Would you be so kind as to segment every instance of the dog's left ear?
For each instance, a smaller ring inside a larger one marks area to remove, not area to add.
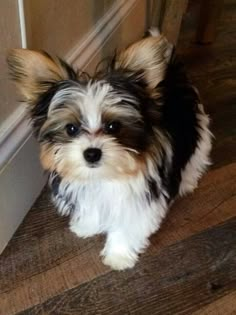
[[[169,61],[172,49],[172,46],[163,35],[159,35],[150,36],[141,40],[122,51],[115,57],[114,64],[114,69],[126,69],[135,73],[143,73],[143,79],[146,81],[147,85],[150,89],[154,89],[164,78],[166,67]]]
[[[25,49],[14,49],[9,52],[7,59],[11,75],[17,86],[24,100],[30,105],[34,105],[39,95],[45,92],[56,82],[68,79],[73,79],[76,75],[74,71],[64,62],[57,58],[52,58],[51,56],[44,52]]]

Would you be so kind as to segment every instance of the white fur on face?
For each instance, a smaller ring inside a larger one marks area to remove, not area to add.
[[[123,177],[127,177],[138,171],[139,165],[134,157],[137,153],[127,151],[110,137],[106,136],[93,136],[85,135],[69,143],[62,146],[56,153],[55,158],[57,167],[56,168],[59,174],[63,174],[68,180],[93,180],[103,178]],[[102,153],[101,159],[95,167],[88,165],[83,156],[83,152],[89,147],[93,147],[101,149]]]
[[[70,138],[62,144],[58,144],[53,157],[55,169],[61,176],[65,176],[69,180],[89,180],[92,178],[101,178],[124,177],[129,176],[137,172],[141,166],[137,160],[138,152],[134,149],[123,146],[111,135],[104,134],[103,129],[103,114],[107,114],[122,121],[122,118],[131,121],[131,119],[137,121],[142,119],[141,115],[130,103],[136,104],[136,100],[128,95],[122,95],[118,92],[113,91],[111,86],[107,83],[103,81],[91,82],[86,86],[82,86],[76,83],[56,93],[51,102],[48,114],[48,120],[42,128],[43,131],[50,128],[50,121],[60,128],[64,128],[62,124],[65,119],[67,124],[70,117],[81,123],[81,128],[83,131],[74,138]],[[96,167],[91,167],[85,160],[83,155],[84,151],[89,148],[99,148],[102,152],[101,160],[97,163]]]
[[[70,108],[73,107],[73,112],[77,111],[82,118],[85,124],[86,129],[91,132],[94,132],[101,128],[102,122],[102,113],[109,111],[110,113],[114,112],[116,114],[122,114],[122,116],[126,116],[131,117],[136,116],[140,119],[140,115],[136,109],[129,106],[122,105],[121,109],[118,105],[122,102],[127,102],[131,103],[136,104],[136,100],[131,97],[127,95],[118,94],[118,92],[113,90],[111,86],[104,81],[91,82],[84,86],[73,82],[73,86],[67,88],[63,88],[61,91],[57,92],[53,98],[49,107],[48,114],[49,117],[54,115],[54,113],[61,104],[70,106]]]

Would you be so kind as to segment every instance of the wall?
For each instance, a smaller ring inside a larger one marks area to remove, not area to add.
[[[133,9],[115,30],[111,28],[108,39],[101,38],[101,31],[96,34],[95,41],[100,41],[99,48],[95,56],[92,57],[86,65],[88,70],[92,72],[100,60],[113,53],[115,49],[124,47],[143,36],[146,23],[146,8],[147,4],[145,0],[126,1],[120,0],[101,0],[97,1],[93,0],[50,0],[52,1],[43,0],[39,1],[25,0],[25,12],[26,22],[27,44],[28,48],[35,49],[42,49],[50,53],[58,55],[70,59],[70,54],[74,48],[81,45],[88,38],[86,38],[101,22],[113,7],[121,7],[116,11],[115,18],[122,14],[122,3],[134,3]],[[81,64],[79,53],[76,57],[75,63]]]
[[[39,49],[43,49],[49,52],[64,55],[81,39],[83,35],[87,33],[98,21],[115,1],[107,1],[101,0],[97,1],[93,0],[43,0],[37,1],[25,0],[25,5],[27,37],[27,44],[29,48]]]
[[[131,10],[127,17],[124,19],[122,23],[118,25],[118,26],[111,35],[109,39],[104,43],[103,47],[99,50],[97,55],[90,61],[90,69],[92,70],[94,65],[100,60],[105,58],[113,54],[116,49],[118,50],[127,47],[131,43],[143,37],[145,31],[146,23],[146,2],[142,0],[135,0],[135,9]]]
[[[21,47],[21,39],[19,23],[18,8],[17,1],[11,0],[7,1],[0,1],[0,10],[1,14],[0,23],[0,77],[0,92],[1,90],[0,99],[0,127],[7,117],[13,112],[17,105],[15,101],[16,98],[13,85],[7,80],[8,76],[8,72],[6,63],[5,58],[7,50],[11,47]]]

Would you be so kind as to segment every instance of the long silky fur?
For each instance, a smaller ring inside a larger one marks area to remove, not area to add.
[[[52,190],[52,199],[60,214],[70,216],[70,229],[80,237],[87,237],[102,233],[108,235],[102,254],[104,263],[115,269],[121,270],[133,267],[141,253],[148,245],[150,235],[158,230],[170,206],[177,196],[192,192],[197,186],[198,181],[210,163],[209,156],[212,136],[209,130],[209,118],[205,113],[198,94],[187,77],[183,67],[174,54],[172,45],[154,28],[147,37],[116,54],[105,71],[98,71],[93,78],[81,75],[60,59],[51,57],[44,53],[22,50],[15,50],[10,53],[8,60],[13,77],[19,87],[24,101],[27,102],[35,134],[40,144],[42,165],[50,172],[49,183]],[[91,166],[84,160],[83,152],[88,148],[99,148],[102,152],[102,159],[95,165]],[[117,134],[106,133],[105,125],[112,121],[119,121],[122,127]],[[72,123],[78,127],[78,135],[70,137],[66,131],[66,126]]]

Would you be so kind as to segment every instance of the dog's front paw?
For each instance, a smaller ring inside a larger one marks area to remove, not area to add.
[[[123,254],[121,253],[112,253],[105,255],[103,259],[103,263],[108,266],[115,270],[123,270],[133,268],[137,260],[137,256],[131,255],[133,256]]]

